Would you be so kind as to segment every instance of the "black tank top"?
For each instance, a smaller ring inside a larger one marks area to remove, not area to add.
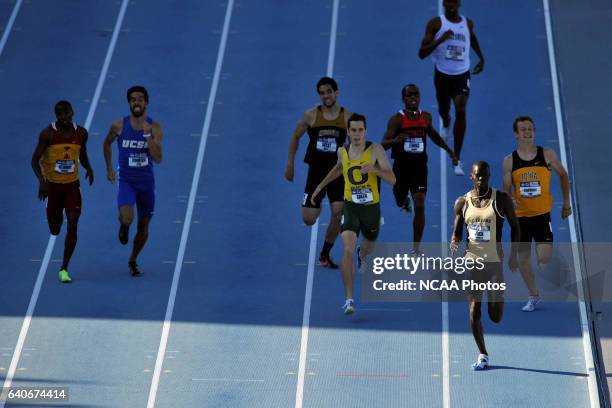
[[[331,169],[337,162],[337,150],[345,143],[347,133],[344,108],[342,106],[336,119],[329,120],[324,117],[320,104],[315,111],[315,120],[312,126],[308,130],[309,142],[304,160],[304,162],[311,165],[315,165]]]

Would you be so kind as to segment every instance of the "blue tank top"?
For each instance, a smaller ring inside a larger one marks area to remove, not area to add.
[[[119,156],[118,179],[126,181],[139,181],[153,178],[153,162],[149,152],[148,143],[143,134],[142,130],[137,131],[132,128],[130,122],[130,116],[123,117],[122,131],[117,140]],[[147,117],[146,121],[150,124],[154,123],[151,117]]]

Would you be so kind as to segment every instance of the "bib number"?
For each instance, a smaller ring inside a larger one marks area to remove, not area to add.
[[[446,52],[446,59],[448,60],[459,61],[463,61],[465,58],[464,47],[460,46],[451,45],[447,45]]]
[[[74,174],[75,172],[75,164],[74,160],[57,160],[55,164],[54,171],[59,174]]]
[[[532,198],[539,197],[542,192],[541,185],[539,181],[535,181],[531,182],[520,182],[520,194],[522,198]]]
[[[319,151],[327,153],[335,153],[337,150],[337,143],[335,138],[327,137],[322,137],[317,139],[316,148]]]
[[[365,204],[373,201],[373,194],[371,189],[369,188],[362,188],[360,189],[352,189],[352,202],[359,204]]]
[[[474,242],[490,242],[491,238],[491,234],[490,227],[485,225],[475,224],[470,224],[468,228],[468,237],[469,241]]]
[[[406,138],[404,141],[404,151],[410,153],[423,153],[424,151],[425,146],[424,142],[422,138]]]
[[[129,167],[139,168],[140,167],[144,167],[148,165],[148,157],[145,152],[142,154],[130,155],[128,161]]]

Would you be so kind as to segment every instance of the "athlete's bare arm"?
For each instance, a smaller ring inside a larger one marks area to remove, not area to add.
[[[118,119],[113,122],[105,139],[103,145],[104,156],[107,170],[107,178],[111,183],[115,183],[115,173],[113,169],[112,162],[112,144],[120,134],[122,126],[122,119]]]
[[[449,248],[452,256],[457,250],[460,242],[461,243],[464,224],[463,210],[465,203],[465,196],[459,196],[455,202],[454,209],[454,218],[453,231]]]
[[[474,24],[471,19],[467,18],[468,26],[470,33],[470,41],[471,47],[479,58],[479,62],[475,66],[473,70],[473,74],[479,74],[484,68],[485,60],[477,38],[474,29]]]
[[[146,120],[143,129],[144,135],[150,134],[152,136],[145,136],[148,140],[149,153],[154,161],[159,164],[162,159],[162,146],[163,132],[161,127],[159,123],[154,121],[150,126]]]
[[[503,163],[503,167],[502,171],[503,177],[503,191],[508,194],[511,198],[514,204],[515,208],[518,208],[518,202],[513,197],[512,173],[512,154],[505,156]]]
[[[353,113],[353,112],[345,108],[344,107],[344,112],[345,126],[347,130],[348,128],[348,120],[351,116]],[[314,118],[313,119],[314,121]]]
[[[295,156],[298,149],[299,140],[314,122],[315,118],[315,108],[312,108],[304,113],[304,114],[297,124],[291,138],[288,151],[288,158],[285,170],[284,175],[287,180],[292,182],[294,178],[294,166]]]
[[[518,255],[520,240],[520,225],[516,216],[514,208],[514,204],[511,198],[511,196],[504,192],[498,192],[496,202],[499,210],[503,216],[507,219],[511,229],[511,255],[509,261],[509,266],[512,271],[517,271],[519,266],[518,259]]]
[[[435,17],[427,23],[426,28],[425,34],[422,40],[420,48],[418,54],[420,59],[424,59],[433,53],[433,52],[438,46],[449,38],[454,35],[453,30],[447,30],[437,41],[435,38],[436,33],[440,30],[441,26],[441,21],[440,17]]]
[[[390,149],[393,145],[397,144],[401,144],[406,137],[406,135],[397,135],[401,125],[401,118],[399,114],[395,114],[390,117],[388,122],[387,129],[385,133],[381,142],[382,147],[386,150]]]
[[[448,153],[454,164],[458,161],[455,155],[453,150],[448,146],[444,140],[439,134],[432,124],[432,115],[428,112],[423,112],[428,124],[427,133],[430,138],[435,144],[443,149]]]
[[[383,147],[376,143],[372,144],[373,153],[375,160],[373,165],[367,164],[361,166],[361,173],[364,174],[373,173],[384,181],[392,185],[396,184],[396,177],[392,169]]]
[[[341,147],[337,152],[338,160],[337,164],[333,167],[322,181],[318,184],[313,193],[311,197],[311,204],[316,205],[315,201],[315,197],[330,183],[337,178],[342,175],[342,169],[341,150],[345,148]]]
[[[80,150],[79,159],[80,163],[86,171],[86,178],[91,186],[94,180],[94,172],[89,160],[86,147],[87,147],[88,133],[86,129],[81,127],[78,127],[77,131],[81,133],[81,138],[82,142]]]
[[[38,142],[33,153],[31,161],[31,165],[34,172],[39,181],[38,199],[45,201],[48,193],[48,186],[47,181],[41,169],[40,165],[40,161],[45,151],[49,145],[51,138],[52,134],[48,128],[44,128],[40,133]]]
[[[553,150],[548,148],[544,148],[544,155],[546,161],[554,171],[558,174],[560,181],[563,197],[563,206],[561,214],[562,218],[565,219],[571,215],[572,211],[570,199],[570,186],[569,177],[567,172],[563,165],[558,158],[556,154]]]

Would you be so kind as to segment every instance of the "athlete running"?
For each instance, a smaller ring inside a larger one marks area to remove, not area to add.
[[[563,198],[563,206],[561,212],[562,219],[568,218],[571,214],[569,175],[556,155],[550,148],[535,145],[535,126],[532,118],[525,116],[518,116],[513,123],[514,134],[517,141],[517,149],[504,158],[503,165],[504,190],[513,197],[516,207],[516,212],[521,227],[520,248],[519,255],[521,275],[529,291],[529,298],[522,310],[530,313],[540,301],[540,296],[536,284],[531,262],[531,242],[536,241],[537,264],[541,266],[550,262],[552,255],[553,236],[550,213],[553,199],[550,190],[551,170],[555,171],[559,177]]]
[[[433,18],[427,23],[426,31],[419,50],[419,57],[423,59],[432,54],[435,66],[434,81],[439,113],[443,123],[442,137],[448,140],[451,132],[451,122],[450,109],[452,100],[455,107],[455,123],[453,128],[454,142],[454,150],[457,160],[460,159],[466,128],[466,111],[470,88],[470,49],[474,50],[479,59],[472,72],[477,75],[484,69],[484,57],[474,30],[474,24],[472,20],[459,14],[461,0],[443,0],[444,11],[442,15]],[[453,166],[455,175],[464,176],[464,171],[459,160]]]
[[[340,178],[331,183],[317,195],[313,194],[315,188],[335,165],[337,160],[337,150],[345,143],[347,130],[346,120],[352,113],[337,103],[338,86],[335,80],[329,77],[323,77],[317,83],[316,88],[320,98],[321,104],[306,111],[297,124],[289,144],[288,159],[284,174],[285,178],[292,183],[294,176],[294,164],[300,138],[307,132],[309,140],[304,161],[308,166],[308,174],[302,204],[302,216],[305,224],[311,226],[317,221],[321,211],[321,203],[326,194],[329,200],[331,209],[331,217],[327,229],[323,246],[318,260],[321,266],[337,269],[338,265],[333,262],[330,256],[330,251],[340,231],[340,223],[343,205],[343,182]]]
[[[359,263],[372,251],[379,233],[380,221],[379,188],[380,178],[393,186],[396,179],[383,148],[379,144],[366,141],[366,119],[363,115],[355,113],[348,118],[348,127],[349,145],[341,147],[337,154],[337,163],[316,187],[311,198],[314,205],[316,196],[327,186],[342,175],[344,180],[344,206],[343,210],[344,220],[341,234],[344,246],[344,251],[342,259],[342,273],[346,299],[343,306],[344,314],[352,314],[356,308],[353,296],[354,270],[354,256],[359,233],[363,233],[363,239],[358,253]]]
[[[88,158],[86,146],[88,135],[87,130],[73,122],[73,110],[71,104],[67,101],[59,101],[55,106],[56,120],[40,132],[38,143],[33,154],[31,162],[32,168],[39,181],[38,198],[43,201],[47,199],[46,209],[48,225],[52,235],[59,235],[65,211],[67,222],[67,229],[64,247],[63,261],[59,273],[59,281],[69,284],[72,280],[68,273],[68,265],[77,243],[77,230],[82,204],[79,176],[79,162],[86,171],[86,178],[91,186],[94,180],[94,173]]]
[[[483,161],[478,161],[473,164],[470,177],[473,183],[473,189],[456,200],[454,210],[455,216],[453,233],[450,245],[450,253],[454,255],[462,238],[462,231],[465,224],[467,231],[467,242],[466,257],[482,262],[486,267],[480,269],[476,268],[471,270],[471,280],[477,283],[487,283],[500,284],[504,283],[503,272],[503,252],[501,246],[503,221],[507,218],[511,228],[512,242],[509,266],[512,271],[518,269],[518,245],[514,244],[520,239],[520,227],[514,211],[514,206],[510,196],[489,186],[490,170],[488,163]],[[483,291],[478,290],[468,292],[468,298],[470,310],[470,324],[473,335],[480,353],[476,362],[472,365],[472,369],[477,370],[485,369],[489,363],[489,355],[485,345],[483,325],[481,321],[482,309],[481,304]],[[504,289],[498,290],[488,290],[488,314],[491,321],[498,323],[502,320],[504,305]]]
[[[104,142],[104,155],[106,163],[108,180],[114,184],[115,180],[119,180],[118,204],[119,210],[119,241],[124,245],[128,243],[129,237],[129,228],[134,218],[134,203],[138,207],[138,220],[137,229],[128,263],[130,274],[134,276],[140,276],[143,272],[138,268],[137,258],[148,238],[148,226],[154,212],[155,200],[155,184],[153,168],[153,162],[160,163],[162,158],[162,143],[163,133],[160,124],[146,115],[149,99],[147,90],[141,86],[133,86],[127,90],[127,98],[131,115],[115,120],[112,124]],[[112,165],[112,143],[117,139],[118,155],[118,169],[116,175]]]
[[[381,143],[384,148],[392,150],[393,170],[397,181],[393,188],[394,197],[399,208],[410,211],[410,204],[408,193],[411,194],[414,205],[413,233],[414,253],[420,253],[420,245],[425,225],[425,198],[427,191],[427,177],[428,173],[427,160],[427,137],[447,152],[453,161],[457,162],[454,154],[432,125],[431,113],[419,110],[420,98],[420,90],[415,84],[409,84],[402,88],[402,97],[404,104],[404,108],[389,118],[386,132]]]

